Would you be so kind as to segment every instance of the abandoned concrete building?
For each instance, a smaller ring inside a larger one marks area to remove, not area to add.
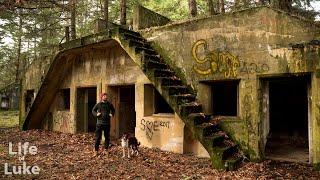
[[[118,27],[114,27],[89,36],[70,41],[61,45],[61,49],[53,59],[34,62],[27,71],[23,82],[20,109],[20,124],[22,129],[39,128],[67,133],[92,132],[95,128],[95,120],[90,112],[94,104],[98,101],[100,92],[107,92],[110,100],[116,109],[116,115],[112,120],[111,135],[117,139],[124,133],[134,133],[143,146],[157,148],[178,153],[192,153],[198,156],[210,157],[215,168],[233,168],[245,156],[254,161],[270,158],[309,163],[318,168],[320,161],[320,55],[319,26],[312,22],[269,7],[261,7],[180,22],[173,22],[162,16],[142,7],[137,7],[133,22],[134,32]]]
[[[0,90],[0,109],[4,110],[15,109],[15,110],[19,109],[19,93],[20,89],[19,88],[19,84],[17,83],[11,83],[1,89]]]

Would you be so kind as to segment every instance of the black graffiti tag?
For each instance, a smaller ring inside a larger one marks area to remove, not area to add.
[[[147,138],[151,140],[155,131],[159,131],[161,127],[169,129],[170,122],[168,121],[150,121],[143,119],[142,118],[140,125],[141,123],[141,130],[146,132],[146,134]]]

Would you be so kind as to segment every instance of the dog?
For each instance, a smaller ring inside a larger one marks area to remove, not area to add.
[[[123,154],[122,158],[126,157],[125,156],[125,152],[126,150],[124,149],[127,149],[128,158],[130,158],[130,152],[129,152],[131,148],[131,155],[134,155],[135,152],[137,156],[138,154],[139,156],[139,152],[138,147],[140,144],[136,138],[134,136],[130,137],[129,136],[128,134],[123,134],[122,138],[121,139],[121,144],[123,152]]]

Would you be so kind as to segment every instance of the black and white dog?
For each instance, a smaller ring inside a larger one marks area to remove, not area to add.
[[[139,156],[139,152],[138,147],[140,144],[136,138],[134,136],[130,137],[129,136],[128,134],[123,134],[122,138],[121,139],[121,145],[123,150],[123,154],[122,158],[126,157],[125,156],[125,152],[127,148],[128,159],[129,157],[130,159],[130,152],[129,152],[131,148],[131,155],[134,155],[135,152],[137,156],[138,154]]]

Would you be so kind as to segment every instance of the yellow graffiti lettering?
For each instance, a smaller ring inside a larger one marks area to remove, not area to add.
[[[207,47],[207,42],[204,40],[199,40],[193,45],[192,50],[192,56],[196,63],[199,64],[203,64],[207,62],[210,62],[210,66],[206,69],[202,69],[200,68],[196,65],[193,66],[194,71],[199,74],[202,75],[208,75],[211,73],[215,74],[216,73],[223,73],[226,78],[238,77],[237,76],[237,70],[240,65],[238,58],[229,52],[222,52],[214,51],[208,52]],[[203,48],[206,54],[202,58],[198,56],[198,52],[200,47],[204,47]]]
[[[206,70],[202,70],[195,66],[193,68],[195,72],[197,72],[199,74],[203,75],[207,75],[211,73],[211,69],[210,68]]]
[[[207,45],[206,41],[202,39],[202,40],[197,41],[193,46],[192,49],[192,55],[194,59],[196,62],[201,64],[204,63],[210,59],[207,57],[205,57],[201,59],[198,55],[198,50],[202,45],[205,51],[207,49]]]

